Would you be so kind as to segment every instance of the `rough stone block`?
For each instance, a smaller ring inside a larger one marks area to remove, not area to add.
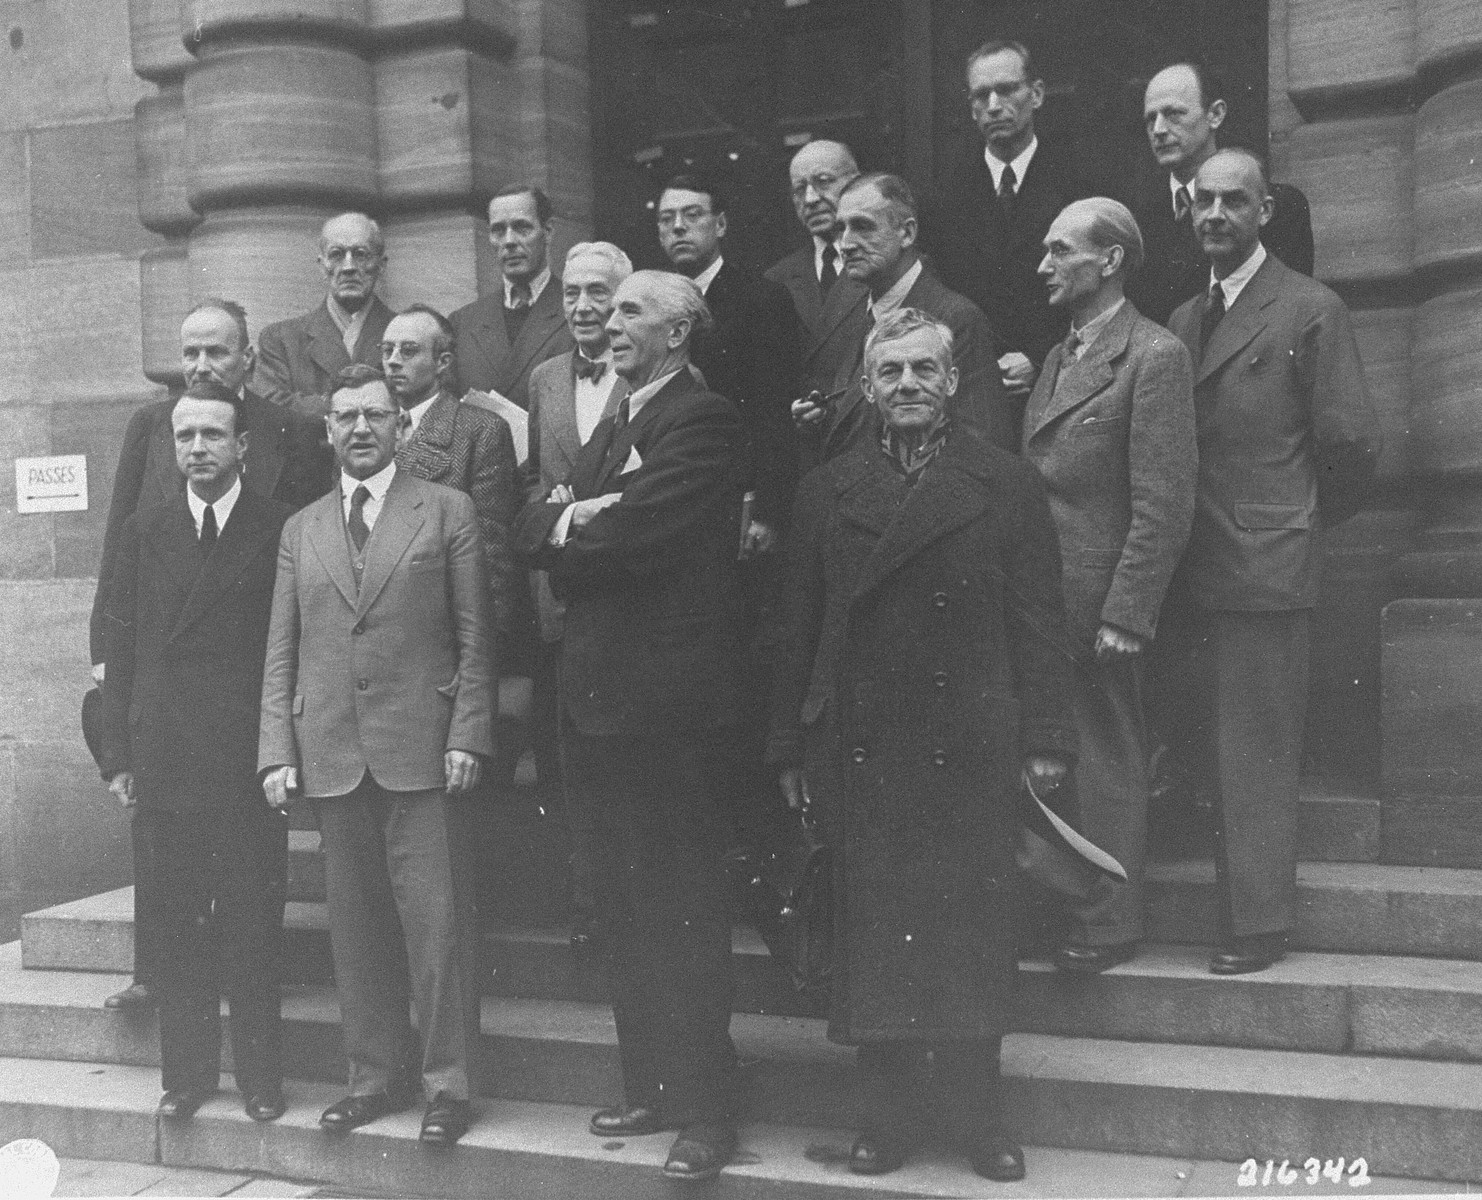
[[[120,3],[99,3],[95,0],[7,0],[0,7],[8,42],[3,48],[6,70],[0,73],[0,130],[15,130],[130,117],[136,101],[150,90],[147,84],[133,73],[127,50],[129,37],[127,5]]]
[[[137,184],[139,192],[138,219],[148,229],[167,237],[183,235],[200,222],[199,214],[189,205],[186,127],[182,87],[177,83],[162,86],[159,95],[144,98],[136,108],[134,127],[137,164]]]
[[[1415,312],[1412,355],[1413,403],[1410,412],[1410,464],[1414,470],[1437,473],[1474,473],[1482,469],[1482,335],[1482,289],[1474,286],[1446,291],[1423,302]]]
[[[383,285],[383,299],[396,310],[416,301],[426,302],[446,314],[478,297],[479,292],[478,257],[489,249],[485,222],[464,212],[444,212],[388,220],[384,226],[388,259]]]
[[[1379,468],[1381,477],[1398,479],[1406,475],[1409,468],[1409,406],[1411,395],[1411,355],[1414,311],[1408,308],[1358,309],[1351,314],[1369,397],[1377,415],[1383,440]]]
[[[246,308],[253,340],[266,324],[300,315],[324,300],[324,278],[316,259],[319,229],[337,209],[324,207],[263,206],[209,213],[189,239],[190,301],[195,302],[213,295],[235,299]]]
[[[0,683],[6,702],[0,721],[0,739],[20,749],[29,744],[75,741],[82,746],[77,714],[89,677],[87,626],[94,590],[92,580],[0,582]],[[75,799],[63,806],[67,809],[79,808]]]
[[[30,254],[30,214],[26,135],[22,133],[0,134],[0,264],[28,261]]]
[[[53,575],[56,514],[21,514],[16,511],[15,475],[11,463],[14,457],[51,454],[49,412],[45,407],[27,406],[0,406],[0,488],[0,577],[8,579],[48,579]],[[0,657],[0,672],[13,660],[8,656]],[[5,303],[0,299],[0,311]]]
[[[1449,87],[1426,100],[1415,119],[1414,182],[1415,261],[1418,266],[1482,262],[1482,229],[1475,216],[1482,206],[1482,80],[1473,80]]]
[[[1298,98],[1313,94],[1333,94],[1393,85],[1413,77],[1415,17],[1413,5],[1407,0],[1303,0],[1299,3],[1281,5],[1287,18],[1288,88]]]
[[[73,899],[128,882],[132,869],[128,818],[106,791],[94,763],[83,743],[76,713],[55,732],[66,741],[19,745],[15,751],[19,879],[23,886],[49,896],[55,902]],[[73,691],[79,709],[85,687],[79,684]],[[86,654],[80,658],[86,678]]]
[[[141,350],[145,375],[151,380],[162,384],[183,386],[180,340],[180,327],[191,304],[191,276],[189,262],[189,241],[178,237],[159,249],[147,251],[140,257],[139,266],[141,301]]]
[[[180,0],[129,0],[129,24],[133,68],[138,75],[157,83],[178,82],[194,60],[184,43]]]
[[[1417,59],[1422,68],[1435,68],[1465,57],[1482,47],[1482,12],[1472,0],[1416,0],[1417,16]]]
[[[56,577],[85,580],[84,589],[91,598],[92,579],[97,575],[102,553],[102,544],[119,450],[127,421],[139,405],[138,397],[132,396],[116,401],[56,406],[51,409],[53,454],[85,454],[89,472],[89,506],[87,511],[55,514],[54,569]]]
[[[1406,599],[1387,604],[1382,615],[1383,692],[1383,779],[1385,795],[1482,795],[1482,741],[1477,736],[1479,714],[1482,710],[1482,601]]]
[[[139,224],[138,167],[132,119],[36,130],[31,135],[31,251],[34,259],[107,254],[135,255],[158,240]]]
[[[410,35],[427,36],[443,29],[455,34],[461,42],[504,50],[516,40],[518,30],[511,0],[368,0],[368,22],[375,31],[377,40],[382,45],[393,45]]]

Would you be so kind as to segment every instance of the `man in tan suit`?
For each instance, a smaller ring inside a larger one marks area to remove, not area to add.
[[[478,997],[462,838],[456,836],[458,795],[476,787],[484,759],[493,754],[492,709],[494,670],[487,638],[484,568],[474,503],[466,494],[397,469],[394,456],[410,422],[378,386],[336,391],[327,422],[340,471],[337,487],[284,526],[264,677],[258,764],[269,803],[280,807],[299,792],[313,800],[323,838],[331,940],[349,1067],[350,1093],[320,1117],[325,1130],[340,1134],[409,1104],[408,1062],[418,1062],[427,1104],[420,1136],[425,1144],[451,1146],[469,1126],[470,1060],[477,1038]],[[408,1020],[408,1002],[415,1004],[420,1046]]]
[[[1062,970],[1094,974],[1132,957],[1143,934],[1141,876],[1146,836],[1148,790],[1142,698],[1143,657],[1156,632],[1159,608],[1188,536],[1193,513],[1197,455],[1189,353],[1169,331],[1147,320],[1123,297],[1124,281],[1142,264],[1143,242],[1132,213],[1115,201],[1099,197],[1072,202],[1053,220],[1044,239],[1045,253],[1038,269],[1052,307],[1069,313],[1071,336],[1050,350],[1026,408],[1022,449],[1044,478],[1060,542],[1068,634],[1076,663],[1074,699],[1081,744],[1075,775],[1084,833],[1124,863],[1130,885],[1112,885],[1076,913],[1069,940],[1055,955]]]

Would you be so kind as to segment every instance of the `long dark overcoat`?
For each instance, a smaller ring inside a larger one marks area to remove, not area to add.
[[[978,431],[961,425],[914,488],[888,462],[873,436],[808,475],[797,498],[789,578],[791,647],[780,672],[769,759],[781,765],[801,763],[835,863],[835,950],[829,1037],[840,1042],[976,1039],[1003,1034],[1016,967],[1013,921],[1015,800],[1022,758],[1035,752],[1071,760],[1076,742],[1069,693],[1056,533],[1039,478],[1029,464],[995,448]]]

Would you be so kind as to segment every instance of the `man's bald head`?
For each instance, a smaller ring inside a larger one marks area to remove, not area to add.
[[[319,260],[327,282],[329,294],[341,308],[349,312],[357,312],[370,302],[385,262],[384,240],[378,224],[364,213],[349,212],[327,220],[321,230]]]
[[[1206,160],[1196,173],[1193,189],[1193,221],[1203,249],[1210,260],[1216,277],[1222,279],[1248,259],[1259,243],[1261,230],[1274,211],[1263,162],[1247,150],[1229,149],[1219,151]]]
[[[852,152],[848,146],[838,141],[823,139],[807,143],[794,156],[789,167],[792,200],[799,220],[815,237],[831,238],[835,232],[838,196],[843,187],[860,173]]]

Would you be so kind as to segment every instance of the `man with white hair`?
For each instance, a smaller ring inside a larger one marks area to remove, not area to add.
[[[321,418],[328,412],[330,395],[340,371],[354,363],[380,368],[382,336],[394,313],[374,293],[386,261],[384,239],[378,223],[362,213],[348,212],[329,219],[321,229],[318,259],[326,280],[326,300],[302,316],[268,325],[260,333],[253,387],[259,394],[306,417]]]
[[[560,717],[568,786],[591,815],[599,928],[607,950],[624,1084],[624,1102],[594,1114],[590,1129],[600,1137],[623,1137],[679,1129],[663,1173],[690,1181],[714,1177],[734,1153],[733,1048],[728,1035],[732,986],[729,909],[723,862],[728,830],[721,777],[740,712],[740,598],[737,546],[747,445],[742,419],[731,402],[702,388],[688,369],[690,339],[710,322],[703,296],[691,280],[668,272],[638,271],[618,285],[607,329],[615,369],[632,390],[582,447],[568,481],[528,504],[519,522],[518,543],[535,565],[549,570],[552,590],[566,605],[560,672]]]
[[[1143,665],[1168,585],[1188,538],[1193,515],[1197,457],[1190,354],[1172,333],[1141,316],[1124,295],[1124,283],[1141,265],[1144,244],[1132,212],[1114,200],[1098,197],[1071,202],[1050,224],[1039,269],[1051,306],[1069,315],[1070,336],[1050,351],[1026,408],[1022,450],[1045,480],[1060,542],[1068,634],[1077,658],[1074,695],[1081,742],[1076,777],[1084,833],[1123,862],[1129,886],[1111,885],[1076,912],[1068,942],[1057,951],[1054,962],[1063,970],[1093,974],[1132,957],[1143,934],[1141,877],[1145,846],[1148,793],[1142,700]]]
[[[536,366],[530,375],[529,453],[523,469],[528,500],[542,500],[570,477],[581,450],[603,418],[612,416],[629,391],[628,382],[615,371],[606,328],[619,284],[634,272],[629,256],[611,242],[582,242],[568,250],[561,278],[563,314],[576,347]],[[585,954],[594,944],[594,911],[589,818],[578,797],[561,787],[556,684],[565,607],[551,594],[547,572],[536,570],[531,577],[540,631],[532,665],[533,699],[531,726],[539,784],[547,803],[560,796],[572,838],[571,873],[571,942],[573,950]]]

